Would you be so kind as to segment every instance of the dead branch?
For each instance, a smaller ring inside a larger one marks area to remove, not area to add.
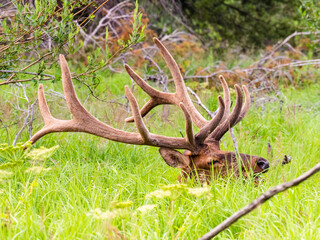
[[[162,85],[162,89],[164,92],[168,92],[168,85],[167,87],[168,76],[165,74],[164,73],[160,67],[151,57],[147,56],[145,56],[145,59],[149,61],[150,64],[154,65],[157,69],[157,71],[158,71],[156,75],[148,76],[147,79],[156,79],[156,82]]]
[[[230,132],[232,140],[234,145],[235,152],[238,156],[239,153],[237,141],[235,136],[233,128],[230,128]]]
[[[33,81],[36,79],[34,78],[29,78],[31,79],[14,80],[1,82],[0,85],[0,86],[2,85],[6,85],[16,83],[28,82]],[[42,78],[41,81],[44,81],[53,80],[52,78]]]
[[[132,5],[129,0],[125,0],[117,4],[113,7],[109,9],[104,9],[103,13],[105,14],[99,21],[97,25],[92,27],[90,32],[86,34],[84,45],[86,45],[92,41],[97,44],[97,41],[94,39],[101,38],[105,38],[106,30],[106,28],[111,31],[112,35],[118,38],[119,34],[118,31],[120,30],[116,30],[116,26],[121,26],[122,24],[118,21],[121,20],[126,20],[126,21],[130,20],[131,16],[130,14],[124,13],[123,9],[127,7]]]
[[[236,78],[236,81],[245,82],[249,88],[251,93],[256,93],[253,96],[258,103],[263,106],[266,102],[261,100],[270,99],[265,97],[264,93],[268,93],[272,92],[276,93],[277,99],[280,100],[285,97],[278,88],[276,83],[280,79],[287,79],[291,84],[295,84],[294,79],[294,71],[291,69],[311,65],[320,65],[320,59],[298,60],[292,58],[289,53],[299,54],[301,57],[305,55],[301,51],[294,48],[288,43],[289,40],[296,36],[315,34],[320,34],[320,31],[316,32],[296,32],[292,34],[285,39],[274,46],[272,51],[265,54],[260,60],[245,68],[236,67],[232,69],[227,69],[219,64],[205,68],[195,74],[186,74],[191,71],[187,69],[184,79],[204,79],[208,84],[210,79],[214,80],[219,73],[230,78]],[[286,51],[282,51],[283,47],[285,47]]]
[[[56,78],[52,75],[40,73],[42,74],[40,74],[32,72],[19,71],[9,70],[0,70],[0,72],[5,73],[14,73],[19,74],[17,73],[22,74],[32,75],[39,76],[44,76],[49,77],[53,80]]]
[[[187,87],[187,89],[191,94],[191,95],[195,97],[197,101],[192,101],[197,104],[206,111],[211,118],[213,118],[216,114],[216,112],[212,112],[204,105],[199,97],[191,88]]]
[[[235,213],[217,226],[201,237],[199,240],[206,240],[211,239],[216,236],[222,231],[226,229],[242,217],[248,214],[256,208],[277,194],[281,192],[285,191],[290,188],[298,185],[312,176],[319,171],[320,171],[320,163],[318,163],[312,168],[308,171],[301,175],[297,178],[289,182],[277,185],[277,186],[267,191],[248,205],[242,208],[242,209]]]
[[[258,66],[259,66],[263,65],[268,58],[269,58],[283,46],[291,39],[296,36],[310,35],[315,34],[317,35],[320,34],[320,31],[315,31],[317,32],[295,32],[287,37],[287,38],[283,40],[283,41],[276,44],[271,52],[266,54],[259,62]]]
[[[159,2],[160,4],[167,13],[172,17],[173,17],[175,21],[176,21],[188,30],[191,34],[195,36],[201,40],[201,37],[197,35],[190,25],[182,13],[181,8],[176,2],[177,1],[160,0]]]
[[[30,119],[28,124],[29,138],[33,137],[32,136],[33,123],[34,119],[34,106],[37,104],[38,100],[37,98],[31,105],[30,108]]]
[[[27,116],[25,118],[23,125],[16,135],[13,142],[13,146],[15,146],[16,145],[19,138],[24,129],[28,126],[29,132],[29,136],[32,136],[32,126],[34,115],[34,107],[37,102],[37,98],[31,105],[31,102],[26,93],[26,87],[23,85],[19,83],[19,88],[20,86],[23,90],[24,96],[28,104]]]

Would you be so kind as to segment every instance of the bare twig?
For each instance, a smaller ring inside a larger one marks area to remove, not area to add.
[[[239,152],[237,142],[234,132],[233,128],[230,128],[230,132],[234,146],[235,152],[238,156]]]
[[[185,27],[189,32],[201,40],[201,37],[197,35],[193,29],[186,23],[186,19],[184,17],[180,8],[176,3],[176,1],[168,1],[160,0],[159,2],[165,11],[179,23]],[[169,8],[174,7],[175,9],[178,13],[178,15],[172,10]]]
[[[151,57],[147,56],[145,56],[146,61],[147,60],[157,68],[158,72],[157,82],[162,85],[162,89],[164,92],[168,92],[168,88],[167,84],[168,76],[165,74],[164,73],[160,67]]]
[[[21,134],[25,128],[26,128],[28,124],[29,126],[28,130],[32,130],[32,126],[33,118],[34,107],[37,101],[37,98],[33,104],[30,104],[30,100],[27,95],[26,92],[26,87],[23,85],[19,83],[19,87],[22,87],[24,94],[26,100],[28,104],[28,108],[27,115],[25,118],[23,125],[16,135],[14,139],[13,144],[15,146]],[[29,131],[29,135],[32,135],[31,131],[30,133]],[[31,115],[31,119],[29,121],[29,119]]]
[[[6,85],[16,83],[29,82],[35,80],[35,78],[30,78],[30,79],[14,80],[1,82],[0,85],[0,86],[2,85]],[[51,78],[45,78],[41,79],[41,81],[43,81],[54,80]]]
[[[34,106],[37,104],[38,100],[37,98],[31,105],[30,108],[30,119],[28,124],[29,138],[29,140],[32,136],[33,123],[34,119]]]
[[[95,95],[94,91],[93,90],[90,85],[82,81],[81,80],[80,78],[76,77],[72,78],[75,79],[88,88],[88,89],[93,97],[98,100],[106,103],[113,103],[118,104],[122,106],[126,106],[126,105],[121,103],[117,101],[115,101],[121,98],[119,98],[118,98],[115,100],[107,101],[109,100],[102,99]],[[125,96],[121,97],[122,98],[126,98],[124,97]]]
[[[191,95],[195,97],[197,101],[192,101],[195,102],[197,104],[206,111],[211,118],[213,118],[215,116],[216,112],[212,112],[202,103],[200,98],[199,97],[191,88],[187,87],[187,89],[191,94]]]
[[[217,71],[207,75],[196,75],[184,76],[184,79],[206,79],[211,78],[215,76],[219,75],[223,73],[228,73],[238,75],[232,70],[219,70],[221,71]]]
[[[51,54],[53,53],[51,52],[49,52],[40,57],[36,60],[31,63],[25,67],[18,71],[17,71],[18,73],[23,71],[29,68],[35,64],[39,62],[44,58],[50,55]],[[6,82],[10,82],[11,80],[17,73],[13,72],[13,74],[8,78]]]
[[[110,0],[107,0],[105,1],[96,8],[85,20],[81,22],[80,27],[84,25],[91,17],[93,15],[102,7]]]
[[[20,71],[8,70],[0,70],[0,72],[5,73],[16,73],[25,74],[39,76],[44,76],[52,78],[54,81],[55,77],[52,75],[46,74],[40,73],[42,74],[31,72]]]
[[[287,38],[275,45],[272,51],[266,54],[259,62],[258,66],[260,66],[264,64],[267,59],[271,56],[283,46],[292,38],[296,36],[300,36],[307,35],[316,34],[316,35],[320,34],[320,31],[317,31],[313,32],[295,32],[287,37]]]
[[[222,231],[226,229],[242,217],[246,215],[265,202],[277,194],[286,190],[290,188],[298,185],[319,171],[320,171],[320,163],[318,163],[312,168],[308,171],[301,175],[297,178],[289,182],[277,185],[277,186],[267,191],[248,205],[243,208],[237,212],[235,213],[206,234],[202,236],[199,240],[207,240],[212,238],[216,236]]]
[[[97,26],[93,27],[93,29],[90,33],[86,34],[84,45],[88,44],[91,40],[92,41],[97,44],[97,43],[94,38],[95,37],[100,38],[98,37],[103,37],[105,36],[106,28],[110,29],[118,38],[118,34],[117,32],[113,27],[113,23],[114,25],[116,21],[119,26],[118,18],[119,19],[128,20],[132,17],[131,16],[130,14],[119,14],[120,10],[125,7],[132,4],[128,1],[130,0],[126,0],[117,4],[113,7],[107,10],[105,15],[100,19]],[[102,36],[98,36],[101,34],[102,32]]]

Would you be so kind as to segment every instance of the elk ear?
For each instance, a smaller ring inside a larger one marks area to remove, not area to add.
[[[163,158],[168,165],[175,168],[182,168],[187,167],[190,165],[190,161],[189,157],[175,150],[169,148],[165,148],[163,147],[158,150]]]

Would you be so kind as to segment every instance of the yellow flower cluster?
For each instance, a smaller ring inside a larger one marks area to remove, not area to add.
[[[41,166],[33,166],[35,167],[31,167],[25,170],[26,173],[40,174],[52,170],[52,168],[48,167],[50,168],[45,168]]]
[[[39,149],[35,149],[31,151],[27,154],[27,157],[31,158],[33,160],[44,160],[52,156],[59,147],[59,145],[49,148],[46,148],[41,146]]]

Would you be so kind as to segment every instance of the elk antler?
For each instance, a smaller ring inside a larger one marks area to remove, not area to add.
[[[220,96],[218,97],[219,103],[219,108],[218,112],[214,118],[208,121],[199,113],[193,104],[189,96],[179,69],[177,64],[169,52],[159,40],[154,38],[155,43],[160,50],[168,66],[174,80],[176,91],[175,93],[167,93],[159,91],[149,85],[127,65],[124,67],[132,78],[151,98],[140,111],[136,100],[129,88],[125,86],[125,92],[131,106],[133,116],[125,120],[128,122],[135,122],[137,129],[139,133],[126,132],[121,130],[116,129],[98,120],[87,111],[80,102],[77,97],[73,86],[70,72],[66,61],[63,55],[60,55],[60,61],[62,73],[62,82],[68,108],[74,118],[70,120],[63,120],[55,119],[51,114],[46,102],[44,93],[43,86],[39,84],[38,94],[40,111],[46,125],[29,140],[33,143],[46,134],[54,132],[83,132],[95,135],[111,140],[130,144],[145,145],[175,149],[186,149],[196,153],[204,142],[211,139],[217,141],[232,127],[240,121],[247,114],[250,104],[250,97],[247,88],[243,86],[245,97],[245,103],[242,107],[243,96],[239,86],[235,85],[237,96],[236,104],[233,111],[230,115],[230,93],[226,81],[221,75],[220,78],[224,93],[224,99]],[[185,123],[186,138],[169,137],[153,134],[149,132],[144,123],[142,118],[154,107],[163,104],[172,104],[178,106],[184,114],[186,125]],[[200,128],[199,132],[194,136],[192,126],[193,121]]]

